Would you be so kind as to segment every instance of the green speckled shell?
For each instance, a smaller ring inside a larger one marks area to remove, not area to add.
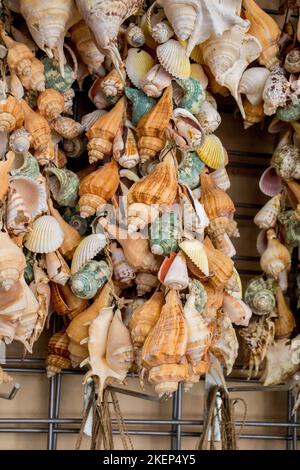
[[[102,287],[108,279],[110,275],[110,269],[105,261],[95,261],[93,260],[88,263],[80,270],[72,276],[71,281],[71,288],[74,294],[78,297],[84,299],[92,299],[96,295],[98,290]]]
[[[81,236],[85,234],[87,232],[89,224],[88,223],[88,219],[84,219],[80,217],[80,210],[79,206],[75,206],[74,208],[68,207],[65,211],[63,215],[64,220],[68,223],[74,228],[76,229]]]
[[[205,164],[203,163],[195,152],[187,153],[183,161],[180,165],[178,171],[178,179],[180,183],[189,186],[192,190],[196,188],[200,185],[200,175],[205,168]]]
[[[265,281],[261,276],[250,281],[246,289],[245,294],[245,301],[249,306],[253,312],[258,315],[265,315],[269,314],[275,310],[276,304],[274,280],[269,280]]]
[[[61,93],[63,93],[71,88],[75,80],[74,73],[71,67],[67,63],[64,67],[65,76],[63,78],[59,70],[59,64],[54,60],[47,57],[42,59],[45,69],[44,71],[46,88],[52,88]]]
[[[289,106],[283,107],[278,108],[276,114],[278,119],[285,122],[290,122],[297,121],[300,117],[300,104],[290,104]]]
[[[207,302],[207,295],[206,291],[204,287],[200,281],[196,279],[191,279],[189,282],[189,290],[191,294],[195,295],[196,298],[195,303],[195,307],[199,313],[202,313],[204,309]]]
[[[35,180],[38,178],[40,171],[38,162],[34,156],[33,156],[28,152],[24,157],[24,164],[20,168],[11,170],[11,174],[14,176],[25,176]]]
[[[53,197],[60,206],[75,206],[78,196],[79,183],[79,179],[77,175],[73,172],[69,170],[65,169],[59,169],[55,167],[46,168],[46,172],[50,181],[50,189]]]
[[[272,159],[272,163],[278,175],[285,179],[290,179],[294,177],[299,179],[300,152],[298,148],[294,145],[286,144],[275,151]]]
[[[150,245],[151,251],[155,254],[159,255],[168,256],[169,254],[178,250],[178,241],[180,237],[181,233],[181,224],[180,219],[178,214],[174,212],[166,212],[159,217],[151,224],[150,231]]]
[[[294,213],[291,209],[290,211],[286,211],[280,214],[279,214],[278,218],[281,224],[283,225],[284,229],[284,237],[286,244],[292,247],[295,247],[300,245],[300,221],[299,221],[294,217]]]
[[[191,112],[193,114],[198,114],[206,98],[205,92],[200,82],[192,78],[184,80],[177,79],[176,81],[180,87],[184,90],[184,95],[183,99],[179,103],[179,107],[184,108]]]
[[[153,98],[147,96],[143,91],[133,88],[125,88],[125,93],[128,98],[132,103],[132,123],[136,126],[139,121],[143,116],[145,114],[149,111],[155,106],[156,102]]]

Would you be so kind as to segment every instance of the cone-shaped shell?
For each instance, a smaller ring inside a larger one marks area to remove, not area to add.
[[[39,150],[47,147],[51,140],[51,131],[48,123],[46,119],[42,116],[36,112],[32,110],[26,102],[23,99],[21,102],[24,114],[25,120],[25,127],[27,131],[31,134],[32,140],[32,145],[35,150]]]
[[[33,52],[31,50],[27,45],[20,42],[15,41],[4,33],[6,32],[1,28],[1,35],[6,47],[7,47],[8,51],[6,60],[10,70],[11,74],[16,74],[20,76],[26,76],[30,75],[31,71],[31,62],[34,56]]]
[[[189,283],[189,279],[186,261],[184,256],[182,252],[179,252],[174,259],[172,263],[164,277],[163,284],[167,287],[171,289],[178,290],[183,290],[187,288]]]
[[[208,276],[209,272],[208,259],[202,243],[197,240],[186,240],[180,243],[180,247],[186,255],[198,269],[202,272],[204,276]]]
[[[210,280],[212,284],[218,288],[225,285],[232,275],[233,271],[234,264],[232,260],[226,255],[220,251],[214,248],[210,239],[207,236],[204,241],[204,249],[207,256],[210,275]]]
[[[295,319],[293,314],[287,304],[282,291],[279,286],[276,291],[277,311],[278,317],[275,321],[275,337],[280,338],[289,337],[296,325]]]
[[[74,274],[79,270],[84,267],[84,265],[93,259],[106,245],[106,238],[104,234],[99,233],[97,234],[93,234],[88,236],[83,239],[77,247],[72,258],[71,273]]]
[[[213,179],[208,173],[202,172],[200,177],[201,181],[201,202],[203,205],[206,213],[210,220],[211,221],[215,219],[220,217],[224,217],[231,218],[235,211],[235,207],[229,195],[223,190],[216,185]]]
[[[209,167],[216,170],[224,166],[225,162],[225,155],[223,146],[220,140],[217,136],[213,135],[208,135],[205,139],[203,144],[198,150],[197,148],[197,153],[199,157],[202,161],[204,163]]]
[[[129,321],[129,325],[131,336],[134,346],[139,347],[143,345],[145,340],[152,329],[155,325],[161,313],[162,306],[164,305],[164,295],[160,291],[153,294],[151,298],[141,305],[136,308],[131,316]]]
[[[122,142],[123,150],[115,152],[114,148],[114,157],[117,162],[123,167],[129,169],[133,168],[138,164],[140,159],[138,151],[137,143],[134,136],[133,131],[129,128],[125,128],[124,134],[123,138],[124,144]]]
[[[142,163],[156,155],[164,147],[165,141],[164,133],[171,119],[173,107],[172,102],[172,88],[170,85],[164,92],[162,96],[156,105],[142,117],[138,123],[137,128],[138,146]]]
[[[24,114],[21,106],[19,102],[16,98],[12,96],[8,96],[8,98],[0,102],[0,132],[11,132],[16,129],[22,126],[24,121]]]
[[[177,178],[177,174],[174,162],[174,158],[171,151],[170,152],[163,161],[157,165],[153,172],[143,178],[143,179],[136,183],[131,187],[127,196],[128,205],[135,203],[143,203],[148,205],[157,204],[163,205],[165,204],[169,206],[173,203],[176,197],[178,187]]]
[[[31,251],[35,253],[49,253],[57,250],[61,245],[64,239],[64,234],[55,218],[49,215],[45,215],[35,220],[32,227],[32,231],[27,235],[25,243],[26,248]]]
[[[51,377],[60,372],[62,369],[69,368],[71,364],[69,358],[69,350],[68,352],[69,339],[65,331],[60,332],[56,333],[50,338],[48,345],[48,353],[46,369],[47,369],[47,376]]]
[[[263,207],[256,215],[254,219],[254,222],[259,228],[264,229],[275,227],[280,210],[281,194],[278,194],[266,203]]]
[[[160,63],[168,73],[174,77],[180,79],[186,79],[190,77],[191,69],[190,62],[186,54],[185,48],[177,41],[173,39],[171,39],[166,42],[158,46],[156,50],[157,56]]]
[[[115,160],[111,161],[90,174],[83,179],[80,184],[79,191],[80,198],[79,202],[80,210],[80,215],[85,218],[94,214],[99,207],[111,199],[115,193],[119,185],[119,178],[118,165]]]
[[[37,104],[40,114],[50,121],[57,118],[64,110],[64,104],[65,104],[63,95],[57,91],[53,89],[47,89],[40,93],[38,97]]]
[[[291,264],[291,256],[288,249],[282,244],[279,241],[276,237],[275,231],[272,229],[267,230],[268,244],[267,248],[262,255],[260,261],[261,267],[263,271],[277,279],[282,271],[289,269]]]
[[[104,157],[112,152],[113,145],[113,141],[119,129],[122,125],[125,113],[125,106],[126,108],[125,98],[121,98],[111,111],[99,117],[95,123],[86,134],[89,140],[88,146],[89,158],[90,163],[103,159]]]
[[[250,21],[250,28],[248,32],[259,40],[262,47],[262,52],[259,58],[260,64],[270,68],[278,61],[277,54],[279,50],[278,41],[281,31],[275,20],[261,9],[254,0],[243,0],[244,13],[246,18]]]

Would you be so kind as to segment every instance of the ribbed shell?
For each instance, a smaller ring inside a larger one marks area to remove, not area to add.
[[[235,211],[235,207],[229,195],[223,190],[217,187],[212,178],[209,174],[202,172],[200,177],[201,181],[201,202],[203,205],[206,213],[210,220],[211,221],[219,217],[232,217]]]
[[[125,62],[125,65],[128,77],[135,87],[141,88],[141,81],[151,69],[154,64],[154,60],[150,54],[143,50],[135,48],[131,48],[128,52],[127,58]]]
[[[73,139],[77,137],[82,133],[83,129],[80,123],[76,122],[73,118],[63,116],[62,118],[61,116],[54,119],[51,123],[51,128],[57,132],[60,135],[66,139]]]
[[[42,116],[43,116],[48,120],[56,119],[64,110],[64,98],[62,94],[57,91],[53,89],[47,89],[39,94],[37,102],[38,109]]]
[[[167,72],[168,72],[174,77],[180,79],[186,79],[190,77],[191,69],[190,62],[186,54],[185,48],[177,41],[173,39],[172,39],[158,46],[156,50],[158,60]]]
[[[22,127],[24,120],[24,114],[21,106],[18,100],[14,96],[9,96],[8,98],[0,102],[0,132],[11,132],[17,128]]]
[[[224,166],[225,162],[225,155],[223,146],[220,140],[217,136],[213,135],[208,135],[205,139],[203,144],[198,150],[197,148],[197,153],[202,162],[206,164],[209,167],[215,170],[219,169],[219,168]]]
[[[254,222],[259,228],[264,229],[275,227],[277,220],[277,218],[280,212],[280,208],[281,194],[275,196],[264,205],[256,215],[254,219]]]
[[[268,242],[267,248],[262,255],[260,261],[261,267],[263,271],[277,279],[281,272],[289,269],[291,265],[291,256],[289,251],[276,237],[275,233],[273,229],[269,229],[267,232]]]
[[[129,326],[133,343],[136,346],[142,346],[149,333],[155,325],[161,313],[161,310],[164,303],[164,297],[161,291],[155,293],[152,297],[134,310],[132,315],[129,321]]]
[[[179,245],[182,250],[186,255],[198,269],[202,272],[204,276],[209,276],[209,270],[208,259],[204,249],[203,245],[200,241],[196,240],[185,240]]]
[[[64,238],[64,234],[55,218],[48,215],[46,215],[41,217],[34,221],[31,232],[27,235],[25,243],[26,248],[31,251],[35,253],[49,253],[55,251],[60,247],[63,242]]]
[[[234,264],[232,260],[226,255],[220,251],[214,248],[210,239],[207,236],[204,241],[204,248],[208,259],[208,263],[210,275],[210,280],[212,284],[218,288],[224,286],[230,278],[232,276]]]
[[[93,234],[88,236],[83,239],[77,247],[74,253],[72,260],[71,270],[71,274],[75,273],[79,270],[84,267],[84,265],[93,259],[106,245],[106,236],[100,233],[98,234]]]
[[[261,277],[251,280],[246,289],[244,298],[246,303],[248,304],[253,312],[258,315],[268,315],[275,311],[276,301],[273,287],[271,283],[266,281]]]

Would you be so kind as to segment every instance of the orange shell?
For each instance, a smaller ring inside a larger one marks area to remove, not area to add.
[[[17,128],[22,127],[24,120],[24,114],[21,106],[19,102],[16,98],[12,96],[8,96],[8,98],[0,102],[0,132],[11,132]]]
[[[200,200],[204,207],[206,213],[209,219],[212,220],[219,217],[226,217],[230,218],[235,212],[235,207],[229,195],[223,190],[217,186],[210,175],[204,172],[202,172],[200,177],[201,181],[201,198]]]
[[[136,308],[130,318],[129,323],[129,327],[132,339],[134,346],[142,346],[145,340],[149,333],[155,325],[160,315],[162,307],[164,303],[164,297],[162,292],[155,292],[151,298],[141,305]]]
[[[209,269],[210,273],[210,281],[215,287],[219,288],[224,286],[231,276],[233,272],[234,263],[231,258],[230,258],[219,250],[215,249],[209,237],[206,237],[204,241],[204,248],[208,258]]]
[[[295,319],[293,314],[286,302],[282,291],[280,287],[278,287],[276,293],[277,307],[278,317],[275,321],[275,338],[280,338],[289,337],[296,325]]]
[[[32,138],[32,145],[35,150],[40,150],[44,148],[49,147],[51,142],[51,130],[48,123],[46,119],[38,113],[32,110],[26,102],[27,101],[22,100],[21,102],[24,114],[25,120],[24,124],[27,131],[31,134]]]
[[[68,315],[68,319],[72,319],[81,312],[88,306],[88,300],[80,299],[74,295],[69,285],[67,284],[63,286],[53,282],[50,283],[51,291],[51,301],[53,309],[58,315]]]
[[[37,100],[37,104],[40,114],[48,120],[56,119],[59,115],[63,112],[65,103],[63,95],[57,91],[53,89],[47,89],[40,93]]]

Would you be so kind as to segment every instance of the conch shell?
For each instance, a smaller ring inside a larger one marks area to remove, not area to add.
[[[269,229],[267,232],[268,242],[267,248],[262,255],[260,261],[261,267],[263,271],[277,279],[281,272],[290,268],[291,262],[291,256],[288,249],[282,244],[278,240],[273,229]]]
[[[26,261],[22,251],[10,238],[6,232],[0,232],[0,291],[6,291],[10,290],[13,286],[22,276],[26,265]]]
[[[82,20],[70,28],[71,37],[82,60],[87,66],[91,74],[101,72],[101,67],[104,61],[105,57],[99,50],[94,42],[90,31],[86,23]]]
[[[11,132],[16,129],[22,127],[24,120],[24,114],[21,106],[19,102],[16,98],[12,96],[8,96],[8,98],[0,102],[0,132]]]
[[[256,215],[254,219],[254,223],[261,229],[266,229],[275,227],[277,220],[277,218],[280,212],[280,208],[281,194],[278,194],[268,201]]]
[[[275,338],[280,338],[289,337],[296,325],[295,319],[293,314],[287,304],[282,291],[279,286],[276,291],[277,310],[278,316],[275,320]]]
[[[71,364],[69,358],[69,353],[68,349],[69,339],[65,331],[63,330],[54,334],[50,339],[48,345],[47,370],[47,377],[52,377],[63,369],[69,368]]]
[[[40,151],[48,147],[51,141],[51,130],[47,121],[44,117],[39,114],[31,109],[29,105],[23,100],[21,102],[25,118],[25,127],[27,131],[31,134],[32,141],[32,145],[34,149]]]
[[[37,104],[40,114],[50,121],[57,118],[64,110],[64,99],[62,94],[53,89],[47,89],[38,95]]]

